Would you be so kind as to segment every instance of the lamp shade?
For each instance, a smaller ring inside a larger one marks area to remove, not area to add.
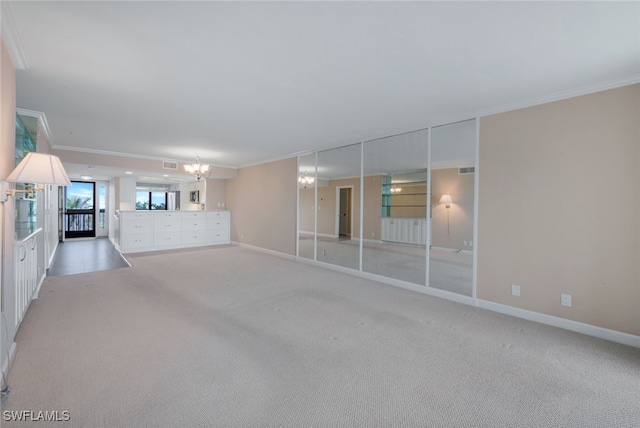
[[[6,181],[11,182],[45,184],[52,184],[62,186],[71,186],[70,180],[58,157],[53,155],[30,152],[23,159],[10,175],[7,177]]]
[[[440,198],[439,203],[443,203],[446,204],[447,208],[452,203],[452,199],[450,195],[446,194],[445,194]]]

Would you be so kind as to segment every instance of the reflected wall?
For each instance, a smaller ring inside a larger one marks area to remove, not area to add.
[[[315,245],[315,206],[316,180],[316,153],[298,157],[298,256],[309,259],[315,259],[314,255]]]
[[[475,184],[476,128],[475,119],[432,128],[430,150],[431,155],[430,188],[430,202],[432,210],[430,221],[429,287],[440,289],[468,296],[473,296],[473,257]]]
[[[356,144],[335,149],[318,152],[317,157],[317,180],[316,211],[317,221],[316,260],[322,262],[360,270],[360,208],[361,144]]]
[[[426,282],[426,235],[427,201],[428,131],[419,131],[366,142],[363,149],[364,173],[364,204],[363,221],[366,226],[363,250],[363,271],[424,286]]]

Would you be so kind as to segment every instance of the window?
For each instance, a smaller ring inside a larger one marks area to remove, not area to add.
[[[165,192],[156,191],[136,190],[136,210],[167,210],[167,193]]]

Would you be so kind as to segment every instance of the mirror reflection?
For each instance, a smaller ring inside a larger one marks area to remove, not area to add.
[[[364,143],[364,212],[363,271],[409,282],[425,286],[426,279],[426,232],[427,200],[428,132],[424,130],[371,141]]]
[[[360,262],[359,243],[360,217],[360,202],[361,144],[356,144],[335,149],[318,152],[317,156],[317,174],[318,178],[316,183],[317,195],[317,241],[316,260],[353,269],[359,269]]]
[[[431,236],[429,258],[429,286],[468,296],[473,294],[473,231],[476,143],[476,131],[475,120],[471,120],[432,128],[431,143],[431,194],[430,203],[432,208],[430,225],[431,229]]]
[[[299,223],[298,242],[298,256],[309,259],[314,259],[315,209],[316,167],[316,153],[311,154],[298,157],[298,187],[299,191],[298,208]]]

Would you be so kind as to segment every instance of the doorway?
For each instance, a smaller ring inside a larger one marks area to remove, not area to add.
[[[65,188],[64,222],[65,238],[96,237],[95,224],[95,182],[84,182],[72,181],[70,186]]]
[[[338,220],[336,226],[336,234],[339,239],[351,239],[352,233],[353,213],[352,206],[353,186],[336,187],[336,196],[337,204],[336,202],[337,213],[336,213]]]

